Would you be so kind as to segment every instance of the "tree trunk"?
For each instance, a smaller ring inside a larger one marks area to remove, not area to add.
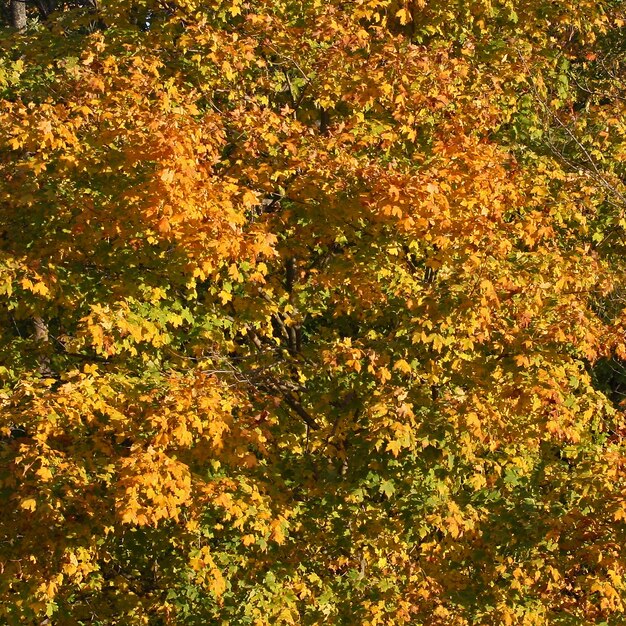
[[[12,27],[21,32],[26,29],[26,0],[10,0],[10,18]]]
[[[38,345],[38,347],[41,351],[41,355],[39,357],[39,371],[41,375],[49,377],[53,376],[54,372],[50,365],[50,359],[46,352],[49,342],[49,333],[47,324],[40,315],[33,318],[34,328],[34,332],[33,336]]]

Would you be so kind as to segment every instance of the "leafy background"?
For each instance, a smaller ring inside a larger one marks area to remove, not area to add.
[[[624,623],[625,578],[624,345],[625,14],[622,1],[286,1],[26,2],[25,25],[5,2],[0,39],[0,401],[2,405],[0,453],[0,615],[7,624],[231,624],[616,625]]]

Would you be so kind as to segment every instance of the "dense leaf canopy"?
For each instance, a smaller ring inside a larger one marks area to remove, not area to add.
[[[16,23],[7,1],[0,42],[0,623],[103,625],[390,625],[459,626],[624,625],[626,618],[626,426],[621,402],[626,386],[626,8],[621,0],[104,0],[96,2],[26,2],[26,25]]]

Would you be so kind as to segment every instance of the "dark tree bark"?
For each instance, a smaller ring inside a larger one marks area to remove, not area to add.
[[[35,316],[33,319],[34,331],[33,336],[41,353],[39,357],[39,371],[44,376],[50,377],[54,375],[53,371],[50,364],[50,358],[46,353],[49,342],[49,332],[48,327],[43,318],[39,316]]]
[[[39,12],[40,18],[41,20],[45,20],[54,10],[56,7],[56,0],[35,0],[34,4],[35,4]]]

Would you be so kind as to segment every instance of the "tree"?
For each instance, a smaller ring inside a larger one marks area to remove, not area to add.
[[[606,364],[624,361],[624,80],[622,3],[610,1],[344,2],[125,1],[59,4],[53,12],[34,7],[28,30],[3,29],[0,60],[0,400],[2,407],[0,453],[0,614],[4,623],[111,624],[621,624],[626,596],[624,414]]]
[[[20,32],[26,29],[26,4],[24,1],[16,0],[10,0],[9,5],[11,26]]]

